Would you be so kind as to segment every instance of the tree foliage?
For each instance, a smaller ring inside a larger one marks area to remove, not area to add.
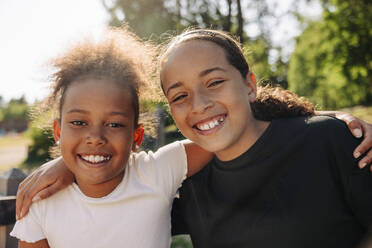
[[[237,37],[244,45],[249,52],[248,57],[254,71],[260,77],[264,77],[282,85],[285,89],[287,86],[287,71],[288,63],[283,60],[281,56],[272,64],[269,63],[269,56],[270,50],[276,49],[280,55],[280,49],[274,48],[271,43],[269,30],[265,22],[265,18],[273,15],[269,7],[268,1],[238,0],[226,0],[222,1],[210,0],[140,0],[136,1],[128,0],[102,0],[103,4],[111,16],[110,25],[119,26],[125,21],[140,37],[149,38],[158,41],[158,36],[169,31],[173,32],[182,30],[188,27],[196,27],[220,29],[231,33]],[[256,37],[248,37],[245,31],[250,23],[256,24],[259,28],[260,32]]]
[[[0,130],[2,133],[11,131],[16,132],[22,132],[26,130],[29,122],[29,106],[23,96],[17,99],[12,99],[8,102],[5,102],[1,96],[0,99]]]
[[[181,30],[186,27],[195,26],[208,28],[212,27],[235,33],[243,40],[243,28],[244,22],[242,14],[241,0],[228,0],[224,1],[206,0],[139,0],[135,1],[129,0],[116,0],[110,1],[102,0],[104,6],[109,12],[111,16],[110,25],[119,26],[125,21],[139,36],[148,38],[155,34],[159,35],[168,31]],[[237,13],[234,18],[233,12]]]
[[[52,130],[45,130],[41,129],[33,122],[27,131],[26,134],[32,141],[31,145],[28,148],[28,153],[27,158],[24,163],[24,166],[28,168],[32,168],[40,165],[51,159],[51,156],[49,152],[51,147],[55,144],[52,135]]]
[[[289,69],[287,59],[283,57],[280,47],[274,47],[271,41],[271,34],[275,31],[273,27],[268,25],[267,18],[277,18],[273,13],[275,8],[270,1],[236,0],[140,0],[136,1],[128,0],[101,0],[111,15],[111,25],[119,26],[125,21],[140,37],[151,38],[157,41],[157,36],[169,31],[179,31],[191,26],[210,27],[227,31],[239,37],[248,52],[247,57],[251,66],[258,77],[268,79],[281,85],[285,88],[289,85],[290,89],[310,98],[316,103],[327,108],[337,108],[359,104],[368,104],[372,103],[371,82],[371,28],[372,22],[371,18],[372,8],[368,0],[306,0],[306,2],[316,1],[322,3],[323,11],[321,20],[308,22],[307,27],[297,41],[297,46],[290,60],[291,65]],[[246,32],[253,22],[260,31],[255,37],[248,37]],[[304,18],[298,11],[298,1],[293,1],[292,11],[300,19]],[[274,50],[277,55],[273,60],[272,54]]]
[[[2,97],[0,97],[0,121],[7,120],[19,120],[23,119],[24,120],[28,120],[28,117],[29,107],[23,95],[22,97],[21,97],[17,99],[12,99],[8,102],[6,103],[4,102]]]
[[[288,88],[287,76],[288,62],[283,59],[280,48],[277,48],[279,55],[277,60],[273,63],[269,63],[270,58],[269,53],[272,48],[266,39],[261,36],[256,39],[246,43],[244,45],[245,54],[249,64],[250,68],[255,74],[258,79],[262,79],[259,82],[261,86],[265,86],[267,84],[271,84],[280,85],[284,88]]]
[[[341,0],[322,0],[324,10],[321,20],[310,22],[308,26],[297,40],[297,45],[291,57],[288,76],[289,84],[289,88],[297,93],[308,97],[318,104],[326,108],[339,108],[351,106],[358,104],[363,104],[367,105],[372,103],[372,28],[372,5],[366,0],[355,0],[351,1]]]
[[[28,148],[28,153],[27,158],[24,163],[24,167],[32,168],[40,165],[51,159],[53,154],[50,153],[55,144],[53,137],[52,126],[52,121],[54,117],[52,112],[40,113],[39,114],[37,105],[41,103],[35,103],[35,105],[31,107],[33,112],[32,121],[29,126],[28,130],[26,132],[26,136],[32,141]]]

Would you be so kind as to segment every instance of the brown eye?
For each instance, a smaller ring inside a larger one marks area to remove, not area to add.
[[[110,123],[106,125],[113,128],[117,128],[124,127],[124,125],[120,123]]]
[[[221,84],[226,80],[217,80],[219,81],[214,81],[207,86],[208,87],[213,87]]]
[[[175,98],[171,101],[173,103],[181,100],[187,96],[186,94],[182,94],[184,95],[180,95]]]
[[[87,123],[83,121],[79,121],[76,120],[72,121],[69,123],[72,124],[74,126],[86,126],[87,124]]]

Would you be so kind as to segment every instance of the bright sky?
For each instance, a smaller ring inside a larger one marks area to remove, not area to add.
[[[54,57],[69,45],[83,36],[89,34],[98,35],[105,27],[110,18],[99,0],[0,0],[0,30],[1,34],[0,45],[0,70],[1,74],[0,85],[0,95],[7,101],[12,98],[19,97],[25,95],[28,102],[32,102],[37,99],[41,99],[47,95],[48,91],[48,83],[46,79],[48,75],[46,63],[50,58]],[[300,32],[293,19],[285,17],[290,19],[285,20],[274,36],[274,41],[279,43],[288,41]],[[279,12],[288,8],[291,0],[270,0],[279,3],[278,8]],[[290,52],[293,48],[293,44],[288,46]]]
[[[99,34],[104,28],[108,20],[108,16],[100,0],[0,0],[0,30],[1,34],[0,45],[0,69],[1,73],[0,86],[0,95],[4,97],[7,102],[10,98],[19,97],[25,94],[27,101],[32,102],[36,99],[41,99],[47,95],[47,88],[48,84],[46,80],[48,73],[45,65],[48,60],[62,51],[67,46],[83,34]]]

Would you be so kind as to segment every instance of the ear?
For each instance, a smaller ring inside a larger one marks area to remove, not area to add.
[[[61,132],[61,128],[60,119],[55,119],[53,123],[53,135],[55,142],[58,142],[60,139]]]
[[[246,83],[249,88],[249,100],[250,102],[254,102],[256,99],[257,89],[257,85],[256,78],[253,72],[248,72],[247,76],[246,77]]]
[[[253,72],[249,72],[248,75],[251,80],[254,84],[256,87],[257,85],[256,78],[254,73]]]
[[[144,132],[144,128],[143,124],[139,124],[139,125],[134,134],[133,143],[133,147],[132,149],[134,152],[138,150],[143,140]]]

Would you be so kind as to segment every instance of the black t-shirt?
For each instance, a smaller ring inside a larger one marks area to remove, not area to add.
[[[223,248],[244,247],[284,247],[288,248],[311,247],[356,247],[372,222],[372,175],[367,168],[360,170],[352,155],[354,148],[361,142],[354,138],[342,122],[328,117],[313,117],[309,118],[291,118],[274,120],[251,148],[233,161],[223,162],[215,158],[202,170],[185,181],[180,189],[180,198],[174,201],[172,213],[172,234],[190,234],[195,248],[206,247]]]

